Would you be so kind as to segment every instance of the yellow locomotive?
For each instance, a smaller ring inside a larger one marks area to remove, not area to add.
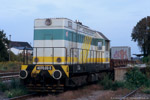
[[[79,86],[87,83],[96,81],[99,79],[100,75],[99,76],[100,71],[105,70],[107,70],[111,67],[109,66],[110,60],[109,53],[110,49],[109,47],[110,45],[109,40],[100,32],[91,29],[80,22],[78,21],[73,22],[72,20],[65,18],[49,18],[45,19],[36,19],[34,25],[34,35],[33,58],[33,64],[25,64],[21,66],[20,76],[21,80],[26,87],[31,91],[48,92],[60,92],[64,90],[65,88]],[[24,60],[28,59],[26,55]],[[24,51],[27,52],[27,50]]]

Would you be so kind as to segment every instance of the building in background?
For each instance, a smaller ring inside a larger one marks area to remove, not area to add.
[[[31,55],[33,50],[32,46],[27,42],[13,41],[10,42],[10,47],[11,51],[16,55],[25,53],[24,52],[23,53],[24,49],[28,50],[28,54],[30,54]]]

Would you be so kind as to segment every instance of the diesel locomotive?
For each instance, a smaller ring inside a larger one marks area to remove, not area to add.
[[[46,18],[44,19],[36,19],[34,23],[34,35],[33,58],[33,63],[31,64],[24,64],[21,66],[20,75],[21,82],[31,91],[44,92],[62,92],[65,88],[80,86],[87,83],[96,81],[98,80],[100,76],[100,72],[103,70],[108,70],[110,67],[110,53],[109,55],[110,49],[110,43],[109,39],[100,32],[97,31],[89,28],[89,27],[84,25],[80,22],[78,20],[74,21],[71,20],[66,18]],[[28,50],[24,50],[24,54],[26,55],[24,59],[24,61],[28,58],[26,54],[27,54]]]

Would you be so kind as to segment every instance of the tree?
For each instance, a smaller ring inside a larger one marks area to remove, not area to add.
[[[9,44],[9,41],[6,36],[6,35],[3,30],[0,30],[0,61],[8,61],[9,59],[8,49],[9,45],[8,47]]]
[[[131,36],[133,41],[136,42],[138,42],[138,46],[139,46],[144,55],[145,58],[146,56],[150,55],[150,16],[149,16],[147,17],[146,17],[140,20],[133,29]]]

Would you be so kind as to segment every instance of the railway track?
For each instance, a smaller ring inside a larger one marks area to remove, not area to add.
[[[24,100],[28,99],[37,95],[36,93],[31,93],[33,94],[28,94],[16,97],[11,98],[8,100]]]
[[[142,87],[138,88],[132,91],[121,98],[119,99],[122,100],[129,100],[131,96],[132,96]]]
[[[19,72],[8,72],[6,73],[0,73],[0,77],[4,76],[15,75],[19,75]]]
[[[13,78],[18,78],[19,76],[19,72],[9,72],[5,73],[0,73],[0,80],[3,81],[7,81],[12,79]]]

